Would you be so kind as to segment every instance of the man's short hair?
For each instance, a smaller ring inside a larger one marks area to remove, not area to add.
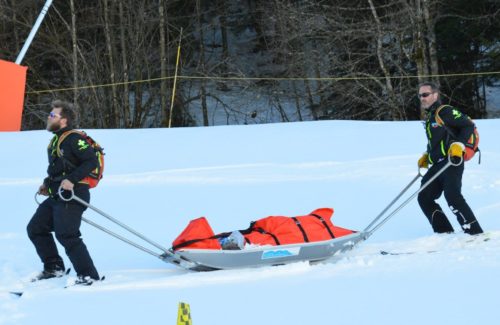
[[[51,109],[57,108],[61,108],[60,116],[61,114],[61,118],[65,118],[67,121],[67,126],[72,127],[76,121],[76,113],[74,109],[74,105],[68,102],[60,100],[54,100],[51,104]]]
[[[432,82],[422,82],[424,83],[420,83],[418,87],[418,90],[422,87],[426,86],[431,88],[432,91],[435,92],[439,93],[440,90],[438,85],[436,83]]]

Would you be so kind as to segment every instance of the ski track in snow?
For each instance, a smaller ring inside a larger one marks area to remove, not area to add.
[[[387,156],[373,159],[354,161],[322,161],[282,164],[270,163],[243,164],[188,168],[170,169],[136,173],[131,174],[107,175],[103,186],[116,186],[146,184],[154,185],[171,184],[209,184],[213,185],[275,183],[301,181],[315,181],[322,180],[331,181],[356,180],[365,177],[370,177],[376,179],[386,179],[390,177],[397,179],[408,179],[407,169],[408,156]],[[0,186],[12,186],[39,185],[42,179],[38,178],[16,179],[0,178]],[[375,164],[378,168],[366,168]],[[383,165],[387,160],[392,163]],[[415,174],[419,171],[415,167]]]
[[[408,170],[414,167],[408,165],[409,156],[386,156],[382,157],[364,160],[344,161],[323,161],[281,164],[275,163],[264,163],[225,165],[188,168],[169,169],[146,172],[123,174],[106,174],[106,181],[102,186],[115,186],[147,184],[151,185],[178,184],[208,184],[212,185],[251,184],[273,183],[303,181],[334,181],[357,180],[367,177],[386,180],[389,178],[403,180],[418,173],[418,169],[415,167],[415,174],[408,175]],[[480,169],[470,169],[463,177],[469,179],[474,183],[470,185],[476,189],[489,188],[496,188],[500,186],[500,170],[495,174],[487,173]],[[0,178],[0,186],[24,186],[28,185],[37,186],[41,183],[42,178]],[[369,168],[375,164],[376,168]]]

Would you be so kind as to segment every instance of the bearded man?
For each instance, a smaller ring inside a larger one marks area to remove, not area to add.
[[[33,281],[48,279],[62,276],[67,274],[63,260],[59,254],[54,239],[53,232],[58,242],[62,245],[78,276],[76,284],[89,285],[100,278],[85,244],[81,238],[80,227],[85,206],[73,200],[65,201],[60,198],[59,191],[66,197],[73,191],[74,195],[89,203],[90,199],[89,185],[82,181],[89,173],[97,167],[98,161],[94,150],[78,132],[72,132],[76,117],[72,103],[57,100],[51,103],[51,110],[47,119],[47,130],[54,135],[48,146],[48,163],[47,175],[37,193],[48,197],[38,207],[27,227],[28,236],[32,242],[43,264],[43,271],[35,277]]]

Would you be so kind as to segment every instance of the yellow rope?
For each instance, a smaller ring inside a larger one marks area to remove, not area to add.
[[[30,91],[26,92],[26,94],[38,94],[67,91],[79,89],[88,89],[133,84],[159,81],[167,79],[171,79],[202,80],[202,79],[209,80],[237,80],[241,81],[248,80],[254,81],[257,80],[280,81],[301,81],[305,80],[314,81],[333,81],[356,80],[362,80],[385,79],[386,77],[365,76],[363,77],[356,76],[348,77],[307,77],[285,78],[263,77],[230,77],[208,76],[169,76],[169,77],[145,79],[146,80],[139,80],[124,82],[113,83],[75,87]],[[427,75],[393,76],[389,76],[390,79],[407,79],[424,78],[447,77],[460,77],[469,76],[492,75],[496,75],[500,74],[500,71],[493,71],[491,72],[483,72],[461,73],[447,74]]]
[[[118,85],[134,84],[138,83],[142,83],[158,81],[166,79],[172,79],[175,77],[168,77],[160,78],[162,77],[158,78],[154,78],[143,80],[130,81],[126,82],[111,83],[105,84],[91,85],[76,87],[50,89],[35,91],[29,91],[25,93],[28,94],[40,94],[53,92],[57,92],[73,90],[78,89],[89,89],[107,87]]]

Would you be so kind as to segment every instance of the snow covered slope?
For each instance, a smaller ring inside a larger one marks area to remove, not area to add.
[[[26,281],[42,267],[24,230],[36,207],[34,195],[44,176],[46,165],[45,149],[51,135],[45,131],[0,134],[0,315],[0,324],[95,324],[108,323],[133,324],[175,324],[179,301],[190,303],[193,324],[304,324],[325,323],[402,324],[472,324],[498,322],[497,294],[500,290],[500,172],[500,120],[481,120],[477,122],[481,136],[482,163],[478,166],[477,159],[467,163],[462,190],[488,235],[489,241],[474,240],[460,233],[456,220],[441,202],[457,231],[455,235],[433,235],[429,224],[414,201],[376,232],[371,238],[340,258],[319,264],[299,263],[276,267],[202,273],[188,272],[165,263],[84,224],[82,228],[83,237],[99,271],[107,280],[89,287],[62,289],[69,279],[56,279],[27,286]],[[270,215],[302,215],[320,207],[334,207],[333,223],[361,231],[417,174],[416,161],[425,147],[425,136],[421,122],[375,122],[323,121],[298,123],[177,129],[86,130],[106,148],[106,177],[92,193],[92,204],[167,247],[191,219],[205,215],[216,232],[246,228],[250,221]],[[90,210],[85,217],[114,229],[105,219]],[[19,299],[7,293],[13,290],[24,290],[25,294]],[[391,253],[383,256],[381,250]]]

